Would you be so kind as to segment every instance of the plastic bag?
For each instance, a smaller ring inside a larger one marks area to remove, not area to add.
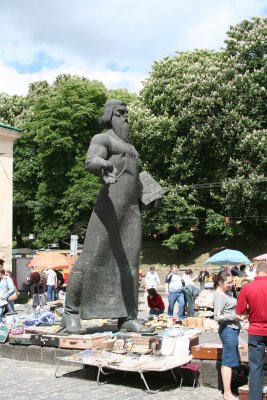
[[[166,356],[173,355],[173,354],[175,347],[176,343],[176,339],[175,337],[171,337],[166,335],[163,335],[162,338],[161,353]]]
[[[173,353],[174,356],[185,356],[189,355],[189,338],[184,336],[178,336],[176,339],[175,347]]]
[[[29,317],[24,320],[24,325],[27,326],[49,325],[53,325],[55,322],[55,318],[52,312],[48,311],[46,312],[41,312],[43,313],[36,312],[32,313]]]

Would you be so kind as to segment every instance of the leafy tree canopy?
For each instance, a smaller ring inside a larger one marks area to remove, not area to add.
[[[14,176],[16,209],[14,222],[16,229],[21,233],[26,233],[31,228],[37,238],[35,244],[39,246],[54,242],[59,242],[74,232],[81,231],[88,221],[89,215],[94,203],[99,186],[98,180],[86,171],[84,165],[85,156],[91,137],[99,131],[98,122],[104,104],[108,97],[108,92],[102,83],[75,76],[60,75],[51,86],[46,82],[38,82],[31,85],[26,100],[27,106],[20,118],[21,126],[25,129],[22,137],[15,145],[15,172]],[[25,214],[28,218],[25,224]]]
[[[98,180],[84,169],[85,154],[92,135],[99,133],[98,122],[105,102],[110,99],[119,98],[128,104],[131,129],[133,142],[140,154],[141,168],[150,172],[167,191],[161,208],[157,210],[143,210],[143,234],[148,237],[161,237],[171,250],[191,249],[203,235],[228,238],[238,236],[251,239],[260,232],[266,235],[267,215],[266,171],[267,167],[266,98],[266,46],[267,18],[257,18],[243,21],[228,30],[224,48],[219,51],[199,50],[177,53],[154,63],[139,96],[124,89],[107,90],[103,83],[76,76],[60,75],[51,86],[46,81],[36,82],[30,85],[27,97],[0,94],[0,116],[2,121],[25,129],[22,138],[16,142],[14,157],[14,193],[15,199],[14,228],[18,241],[23,234],[35,232],[37,246],[62,241],[72,233],[79,233],[87,223],[99,186]]]
[[[191,248],[199,236],[203,234],[228,237],[239,235],[249,237],[260,231],[266,233],[267,218],[266,213],[266,152],[267,146],[266,123],[266,47],[267,18],[254,18],[249,21],[244,21],[229,30],[225,48],[218,52],[203,50],[179,53],[154,63],[139,98],[132,108],[131,120],[136,145],[140,150],[143,166],[159,179],[168,190],[162,209],[156,212],[148,211],[143,215],[144,225],[152,236],[166,234],[165,244],[172,249]]]

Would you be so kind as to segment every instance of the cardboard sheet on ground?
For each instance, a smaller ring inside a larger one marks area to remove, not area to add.
[[[0,343],[4,343],[6,340],[8,336],[9,332],[9,326],[4,324],[1,324],[0,322]]]

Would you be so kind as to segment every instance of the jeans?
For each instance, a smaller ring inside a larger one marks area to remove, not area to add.
[[[185,305],[184,294],[182,290],[178,291],[180,292],[169,292],[168,300],[169,304],[168,309],[168,315],[172,317],[173,316],[173,312],[176,301],[178,302],[179,308],[177,315],[178,318],[183,318],[184,314],[184,307]]]
[[[183,290],[185,295],[186,301],[188,305],[188,314],[190,317],[194,317],[194,301],[199,294],[199,289],[192,285],[188,285],[183,288]]]
[[[53,285],[48,285],[47,288],[47,300],[48,302],[53,301],[55,301],[55,286]]]
[[[31,298],[33,298],[34,294],[38,294],[38,289],[39,285],[38,283],[34,283],[30,285]]]
[[[264,369],[264,364],[265,348],[267,345],[267,336],[248,335],[248,345],[249,367],[249,400],[262,400],[262,392]]]
[[[155,310],[155,309],[150,308],[149,315],[150,316],[157,316],[164,313],[164,309]]]
[[[220,324],[219,331],[218,333],[223,345],[222,362],[222,366],[231,367],[238,367],[239,365],[238,348],[238,338],[240,330],[238,329],[234,329],[226,325]]]
[[[5,310],[5,306],[1,306],[0,309],[0,322],[2,322],[2,318]]]
[[[14,312],[15,311],[14,306],[14,301],[8,301],[7,307],[8,311],[9,312]]]

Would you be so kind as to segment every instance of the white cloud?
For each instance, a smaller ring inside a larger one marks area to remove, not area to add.
[[[266,15],[266,0],[173,0],[115,0],[47,0],[43,2],[32,0],[4,0],[1,5],[0,44],[1,48],[0,63],[0,92],[4,91],[11,94],[25,94],[29,83],[43,78],[51,82],[60,73],[69,73],[83,75],[91,79],[98,79],[105,83],[107,87],[126,87],[134,91],[139,90],[144,79],[149,71],[153,62],[175,52],[200,48],[218,49],[223,46],[223,41],[226,36],[226,30],[243,19],[258,15],[262,16]],[[29,65],[35,61],[40,53],[45,53],[50,58],[64,61],[59,67],[49,68],[46,64],[37,72],[18,73],[15,69],[7,66],[16,63]],[[119,65],[121,71],[112,71],[107,67],[112,63]]]

